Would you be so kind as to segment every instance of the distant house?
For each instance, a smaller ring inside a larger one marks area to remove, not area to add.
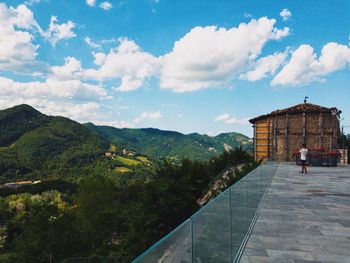
[[[15,182],[5,183],[4,186],[8,188],[14,189],[25,185],[30,185],[34,183],[31,181],[21,181],[19,182]]]
[[[24,181],[14,182],[6,183],[2,185],[0,185],[0,188],[8,188],[15,189],[21,187],[21,186],[30,185],[41,183],[40,179],[35,181]]]
[[[305,102],[286,109],[276,110],[268,114],[259,116],[249,120],[253,124],[254,130],[254,158],[257,160],[264,159],[268,159],[280,161],[289,161],[293,160],[292,155],[304,142],[308,148],[333,150],[338,148],[338,144],[340,136],[340,115],[341,111],[334,107],[329,108]]]

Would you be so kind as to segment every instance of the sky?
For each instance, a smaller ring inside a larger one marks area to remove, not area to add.
[[[24,103],[32,106],[46,114],[64,116],[82,123],[91,122],[100,125],[135,128],[148,127],[178,131],[186,134],[196,132],[213,136],[223,132],[240,132],[251,137],[253,130],[249,119],[275,110],[289,107],[303,102],[305,96],[309,97],[308,102],[342,110],[341,119],[345,132],[350,133],[350,0],[294,0],[286,1],[264,0],[222,0],[218,1],[206,0],[59,0],[0,1],[0,110]]]

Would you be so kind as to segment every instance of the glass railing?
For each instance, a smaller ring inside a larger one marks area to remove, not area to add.
[[[135,263],[163,263],[218,262],[237,262],[239,258],[250,231],[255,221],[259,206],[266,191],[270,185],[278,164],[275,162],[264,162],[254,170],[237,182],[210,202],[182,224],[147,250],[133,261]]]

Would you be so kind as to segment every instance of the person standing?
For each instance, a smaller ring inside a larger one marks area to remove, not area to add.
[[[302,165],[302,169],[301,173],[303,173],[307,174],[306,163],[307,158],[308,150],[306,147],[306,144],[302,144],[302,146],[299,152],[300,152],[300,157]]]

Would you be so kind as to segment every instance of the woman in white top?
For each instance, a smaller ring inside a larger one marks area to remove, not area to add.
[[[302,169],[301,173],[304,173],[304,171],[307,175],[306,163],[308,151],[308,149],[307,149],[305,144],[302,144],[302,148],[300,150],[300,157],[302,164]]]

